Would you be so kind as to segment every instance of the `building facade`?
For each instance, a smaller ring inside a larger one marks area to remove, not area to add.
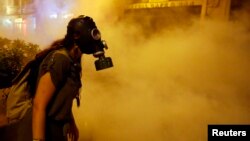
[[[25,35],[35,30],[36,26],[35,9],[33,0],[1,0],[0,17],[0,25],[3,32],[7,34],[12,34],[12,32],[15,32],[15,34],[21,34]]]

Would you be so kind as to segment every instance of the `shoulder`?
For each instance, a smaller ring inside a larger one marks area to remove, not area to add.
[[[59,64],[70,65],[71,61],[71,60],[68,55],[66,51],[64,49],[60,49],[60,50],[53,51],[46,56],[43,62],[47,64],[47,63],[50,64],[56,64],[54,63]]]
[[[51,52],[45,57],[40,66],[40,69],[43,75],[44,72],[50,71],[52,73],[65,73],[69,71],[70,69],[71,63],[72,65],[70,58],[65,54],[60,52],[60,50],[56,50]]]
[[[63,61],[70,62],[71,62],[71,58],[69,57],[68,52],[64,49],[59,49],[61,50],[57,50],[53,52],[52,57],[52,58]]]
[[[66,55],[68,54],[61,53],[61,51],[59,50],[55,50],[57,51],[50,52],[43,61],[42,65],[40,67],[41,72],[40,74],[42,75],[46,73],[47,72],[49,72],[51,77],[52,81],[56,87],[62,84],[65,80],[65,76],[70,73],[71,67],[71,63],[72,65],[70,58]]]

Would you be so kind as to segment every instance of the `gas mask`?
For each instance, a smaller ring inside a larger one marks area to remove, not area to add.
[[[104,49],[108,49],[108,47],[105,41],[101,39],[101,34],[92,18],[87,16],[78,16],[80,17],[71,20],[68,26],[68,34],[69,32],[73,33],[75,43],[77,44],[80,49],[82,53],[87,54],[94,54],[92,55],[96,58],[98,58],[95,62],[96,71],[108,68],[113,67],[112,59],[109,57],[105,57],[105,53]]]

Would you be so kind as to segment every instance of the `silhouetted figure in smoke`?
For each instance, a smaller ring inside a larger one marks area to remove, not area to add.
[[[100,59],[95,62],[97,70],[108,68],[113,66],[112,62],[110,57],[105,57],[104,54],[105,43],[101,39],[101,34],[92,18],[85,16],[80,16],[77,18],[71,19],[67,27],[67,33],[64,39],[56,41],[47,49],[37,54],[36,59],[30,63],[32,70],[29,77],[29,81],[31,88],[31,92],[34,93],[33,103],[33,107],[30,111],[26,113],[26,117],[19,123],[17,131],[17,137],[16,141],[28,141],[33,139],[33,141],[65,141],[70,138],[75,141],[78,140],[79,134],[72,111],[73,100],[76,98],[78,107],[80,105],[79,94],[79,90],[81,87],[81,58],[82,54],[91,54]]]

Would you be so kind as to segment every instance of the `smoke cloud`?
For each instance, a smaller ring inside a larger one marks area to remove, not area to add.
[[[94,59],[90,56],[83,56],[83,72],[82,107],[74,109],[80,131],[80,140],[107,141],[149,141],[154,140],[161,141],[166,140],[183,141],[206,140],[207,136],[207,124],[245,124],[249,123],[250,116],[249,111],[249,87],[250,81],[249,68],[249,45],[250,41],[249,30],[249,22],[245,16],[249,16],[244,9],[237,11],[233,14],[240,19],[228,22],[214,21],[208,21],[202,22],[194,16],[187,14],[187,10],[180,10],[179,14],[173,12],[165,17],[176,18],[173,14],[180,16],[185,11],[184,17],[179,18],[191,17],[188,23],[184,21],[180,20],[181,24],[174,23],[172,19],[165,21],[160,19],[154,19],[153,15],[149,15],[147,12],[135,13],[143,17],[139,22],[131,17],[119,18],[125,8],[118,1],[106,1],[102,3],[96,0],[85,6],[89,8],[91,13],[97,20],[103,34],[103,38],[106,39],[110,48],[107,52],[107,56],[111,56],[114,63],[114,68],[109,69],[98,72],[95,72],[93,63]],[[111,15],[111,19],[107,18]],[[171,24],[167,23],[171,20]],[[156,20],[155,23],[151,21]]]
[[[164,141],[168,140],[179,141],[207,140],[207,124],[249,124],[250,120],[249,100],[250,96],[250,51],[249,47],[250,43],[249,9],[247,5],[233,12],[234,19],[229,22],[215,21],[200,21],[195,10],[190,12],[190,9],[178,8],[174,10],[170,9],[166,12],[162,10],[150,12],[144,11],[139,11],[124,13],[126,7],[131,1],[121,2],[117,0],[88,0],[82,1],[78,0],[67,8],[73,12],[75,16],[83,14],[93,17],[102,33],[103,38],[107,41],[109,48],[106,52],[106,56],[111,56],[115,67],[96,72],[94,66],[95,57],[89,56],[83,56],[83,87],[81,91],[81,107],[77,108],[74,104],[74,113],[80,133],[80,140],[93,141]],[[40,15],[43,24],[40,28],[40,33],[35,35],[31,38],[44,45],[64,36],[67,20],[51,22],[46,20]],[[55,0],[40,7],[41,13],[47,5],[53,6]],[[156,15],[163,15],[159,19]]]

